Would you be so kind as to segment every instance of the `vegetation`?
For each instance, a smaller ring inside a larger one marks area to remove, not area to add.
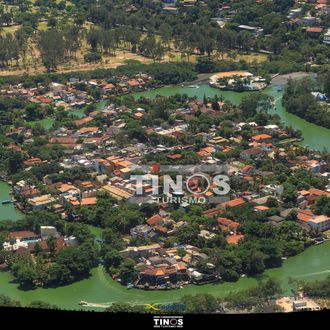
[[[10,269],[15,277],[16,282],[23,288],[28,289],[38,286],[55,286],[64,285],[89,276],[89,271],[97,265],[98,255],[97,249],[94,242],[94,237],[90,232],[88,226],[81,224],[67,223],[58,216],[50,212],[42,211],[34,211],[23,219],[15,223],[10,223],[2,222],[1,231],[5,233],[23,228],[26,230],[30,230],[38,233],[41,225],[51,225],[56,227],[61,234],[74,235],[77,239],[80,245],[73,247],[68,247],[64,249],[57,249],[56,244],[56,240],[49,238],[47,242],[48,250],[44,251],[36,246],[36,252],[37,258],[32,259],[31,255],[6,254],[6,259]]]
[[[4,0],[0,7],[0,25],[3,31],[0,38],[0,63],[5,68],[21,66],[25,69],[37,66],[38,59],[34,58],[35,54],[40,54],[40,60],[49,72],[59,69],[60,64],[64,69],[70,63],[80,61],[91,63],[100,62],[104,56],[104,65],[109,64],[118,50],[128,53],[141,55],[154,61],[165,60],[177,58],[181,61],[186,61],[203,56],[234,62],[241,62],[240,56],[252,52],[268,51],[267,61],[253,63],[254,71],[261,73],[284,73],[310,69],[309,59],[313,58],[318,65],[326,63],[329,53],[326,45],[322,45],[317,38],[309,37],[304,30],[287,22],[288,11],[293,7],[295,1],[266,1],[255,3],[249,0],[241,0],[231,4],[231,13],[221,9],[226,1],[209,1],[203,4],[199,2],[191,8],[178,3],[178,15],[163,14],[160,4],[147,4],[136,2],[132,4],[119,0],[110,3],[104,0],[95,3],[88,1],[75,1],[68,3],[64,1],[53,3],[49,1],[28,1],[23,3],[19,1]],[[255,36],[237,27],[242,24],[262,27],[265,35]],[[232,19],[221,29],[210,17],[218,16]],[[329,20],[328,15],[322,15],[320,24],[326,27]],[[305,13],[312,9],[312,4],[305,4],[303,8]],[[212,64],[200,67],[203,72],[212,69]]]
[[[304,119],[317,125],[325,127],[330,129],[330,113],[328,109],[326,104],[319,104],[317,100],[311,93],[316,90],[315,86],[315,82],[310,79],[303,79],[298,81],[290,80],[288,81],[282,101],[288,112],[290,112]]]
[[[302,286],[303,293],[311,297],[322,298],[329,298],[330,294],[330,276],[327,277],[327,278],[321,281],[317,281],[312,283],[303,283]]]
[[[4,295],[0,295],[0,307],[19,307],[21,306],[20,302],[10,298],[10,297]]]
[[[251,311],[252,310],[255,312],[271,312],[274,306],[270,307],[269,300],[277,297],[282,294],[282,290],[279,284],[276,280],[272,279],[268,279],[267,281],[259,283],[260,284],[256,287],[237,293],[235,293],[225,298],[224,299],[227,308],[231,308],[239,310]]]

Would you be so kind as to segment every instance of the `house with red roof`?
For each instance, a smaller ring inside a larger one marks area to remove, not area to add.
[[[232,235],[226,236],[226,240],[228,244],[232,244],[237,245],[244,237],[244,235],[240,234],[234,234]]]
[[[158,214],[156,214],[147,219],[147,221],[146,221],[148,225],[152,227],[162,225],[164,222],[163,217],[162,217]]]
[[[220,227],[223,231],[227,231],[236,232],[236,231],[240,224],[239,223],[227,218],[220,217],[217,219],[217,223],[218,221]]]
[[[236,198],[236,199],[225,202],[221,204],[224,209],[229,208],[231,208],[241,206],[245,204],[246,203],[244,199],[242,198]]]

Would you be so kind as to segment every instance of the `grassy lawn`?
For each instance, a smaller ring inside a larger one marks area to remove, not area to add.
[[[57,72],[83,71],[108,68],[115,68],[121,65],[125,65],[128,60],[134,60],[147,64],[152,63],[155,61],[141,55],[135,54],[126,49],[124,44],[120,44],[114,54],[102,54],[102,60],[96,63],[86,63],[83,56],[91,50],[84,37],[82,38],[80,48],[76,54],[76,58],[68,60],[64,63],[58,66]],[[17,67],[15,61],[12,61],[9,67],[0,70],[0,76],[11,75],[17,75],[28,74],[33,75],[45,73],[46,69],[43,65],[39,51],[35,41],[30,40],[27,53],[26,60],[24,65],[22,58],[19,59]],[[174,49],[174,43],[172,41],[171,43],[172,50],[166,52],[164,58],[160,61],[170,61],[177,62],[188,61],[194,64],[201,55],[196,53],[188,56],[183,56],[181,52]],[[232,60],[236,61],[244,60],[249,63],[254,62],[262,62],[267,60],[267,55],[254,53],[248,54],[239,54],[238,51],[234,59],[228,54],[224,54],[223,60]],[[22,26],[18,25],[17,25],[2,28],[4,33],[14,33]],[[40,21],[38,28],[39,31],[44,31],[48,28],[47,21]],[[87,31],[94,25],[89,22],[84,24],[83,28]],[[159,41],[161,37],[157,35],[154,37]],[[220,58],[215,53],[214,58]],[[142,38],[146,36],[143,32]]]
[[[243,60],[244,60],[249,63],[254,62],[259,62],[257,63],[265,62],[267,59],[267,55],[265,54],[259,54],[255,53],[257,54],[238,54],[236,59],[235,59],[236,61]]]
[[[91,233],[97,237],[95,238],[101,238],[102,234],[102,233],[104,229],[90,225],[88,225],[88,227]]]

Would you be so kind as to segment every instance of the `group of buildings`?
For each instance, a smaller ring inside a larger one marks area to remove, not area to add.
[[[59,233],[55,227],[51,226],[40,226],[38,234],[34,232],[25,230],[10,232],[8,241],[3,242],[3,249],[6,251],[10,251],[14,252],[18,254],[26,255],[30,255],[37,252],[57,252],[66,247],[74,246],[78,245],[77,239],[73,236],[63,236]],[[50,237],[54,239],[53,246],[49,241]]]
[[[257,170],[253,160],[269,158],[275,161],[278,156],[285,158],[291,152],[297,153],[298,148],[285,146],[286,141],[290,141],[290,133],[276,125],[259,125],[255,122],[245,123],[236,123],[232,125],[233,134],[230,138],[218,135],[216,126],[206,133],[189,134],[188,125],[181,120],[176,120],[171,127],[156,126],[146,128],[146,134],[179,139],[187,136],[186,142],[172,147],[161,145],[152,145],[145,143],[137,143],[120,147],[116,144],[115,137],[125,132],[125,120],[120,118],[123,113],[128,114],[132,119],[139,121],[147,114],[143,108],[132,109],[110,105],[95,112],[110,119],[108,126],[102,127],[93,126],[93,113],[79,120],[80,125],[75,129],[60,128],[49,132],[47,136],[50,146],[58,144],[65,147],[65,154],[58,164],[64,169],[79,167],[84,168],[90,175],[90,180],[78,180],[63,182],[54,182],[51,175],[45,175],[42,180],[42,187],[25,180],[13,184],[18,208],[26,211],[43,208],[55,208],[57,212],[63,212],[65,206],[69,205],[75,208],[82,206],[94,206],[97,202],[97,195],[99,191],[107,192],[117,200],[127,200],[134,196],[137,189],[137,182],[130,178],[134,172],[139,170],[143,164],[145,155],[163,154],[169,165],[181,164],[187,152],[194,153],[201,165],[226,165],[228,177],[237,177],[251,183],[264,177],[272,178],[273,173]],[[329,173],[326,172],[327,164],[316,154],[301,156],[297,155],[294,159],[286,159],[287,164],[293,169],[304,168],[314,174],[329,180]],[[23,135],[23,145],[11,144],[6,147],[24,155],[24,171],[28,171],[35,166],[39,166],[48,162],[37,157],[28,156],[23,146],[31,144],[31,132],[22,128],[19,133],[16,129],[9,133],[15,140],[16,134]],[[177,113],[183,114],[187,121],[199,112],[206,113],[212,116],[221,116],[223,102],[219,102],[219,110],[214,110],[211,104],[205,104],[201,101],[192,101],[187,107],[177,109]],[[264,203],[257,204],[261,207],[266,202],[265,196],[277,196],[279,200],[283,187],[259,184],[260,193],[256,195],[252,192],[236,192],[236,197],[248,202],[263,198]],[[330,190],[323,191],[312,188],[307,191],[300,191],[297,200],[297,209],[310,209],[318,195],[330,196]],[[225,162],[215,156],[218,152],[230,155],[244,140],[240,133],[246,126],[253,131],[247,148],[241,150],[236,158],[231,157],[229,162]],[[324,230],[329,228],[329,218],[324,215],[312,215],[302,217],[308,225]],[[145,173],[142,189],[144,201],[153,201],[152,174]],[[194,139],[199,138],[205,145],[199,150],[195,150]],[[176,230],[180,224],[169,223],[164,227]],[[215,196],[211,190],[204,195],[208,198]],[[134,232],[138,233],[148,228],[138,228]],[[199,188],[196,184],[193,188],[197,194]],[[261,208],[255,210],[262,212]]]
[[[304,228],[324,232],[330,229],[330,217],[326,214],[316,214],[313,207],[320,196],[330,197],[330,175],[328,165],[317,152],[306,151],[292,144],[293,133],[275,124],[262,124],[255,122],[231,122],[229,131],[222,135],[220,126],[212,125],[208,130],[192,131],[189,121],[202,113],[212,117],[225,116],[225,102],[217,101],[216,108],[214,102],[189,99],[173,111],[174,118],[171,126],[167,123],[147,125],[142,119],[148,116],[148,111],[140,107],[131,107],[109,104],[90,113],[76,122],[75,128],[60,127],[49,131],[43,136],[49,146],[62,145],[64,151],[58,162],[60,170],[44,175],[38,183],[26,178],[12,184],[17,207],[26,212],[39,209],[46,209],[59,214],[64,219],[69,218],[79,222],[80,207],[91,208],[97,206],[99,193],[106,193],[119,203],[135,199],[137,189],[142,188],[142,202],[154,202],[153,171],[152,161],[145,173],[142,187],[138,185],[132,174],[141,172],[147,157],[161,156],[165,164],[173,167],[184,164],[193,171],[196,165],[221,165],[229,179],[240,181],[245,188],[232,190],[223,201],[214,202],[204,206],[202,215],[214,219],[224,235],[227,244],[238,245],[244,238],[239,221],[233,217],[223,216],[226,211],[247,206],[262,216],[263,221],[276,226],[282,225],[293,210],[297,213],[297,222]],[[196,264],[202,261],[207,262],[207,256],[196,246],[188,245],[165,247],[164,243],[186,226],[188,221],[172,217],[168,202],[160,202],[160,211],[145,219],[144,223],[130,228],[128,237],[153,243],[144,245],[130,245],[120,253],[125,258],[135,259],[138,279],[133,285],[146,288],[160,288],[179,287],[187,283],[204,283],[217,280],[216,274],[212,272],[212,263],[206,264],[210,271],[206,274],[196,270]],[[284,186],[271,179],[276,176],[272,171],[263,170],[256,164],[264,160],[285,165],[293,174],[295,170],[303,169],[327,182],[322,190],[312,186],[305,190],[297,191],[297,197],[292,207],[287,207],[282,198]],[[13,251],[32,250],[37,243],[47,250],[46,238],[50,233],[57,238],[58,248],[75,243],[74,237],[60,237],[53,227],[40,227],[40,235],[30,232],[12,233],[14,241],[6,242],[5,248]],[[23,155],[23,172],[29,173],[34,167],[43,166],[51,162],[29,154],[29,148],[35,137],[32,130],[22,127],[8,130],[7,135],[14,142],[4,147]],[[146,136],[145,143],[134,139],[118,144],[118,136],[126,137],[128,118],[130,123],[135,122],[144,130]],[[203,192],[199,183],[194,181],[190,186],[190,191],[182,192],[187,197],[202,196],[207,200],[217,196],[212,189]],[[76,168],[84,169],[83,173],[87,173],[88,178],[65,178],[63,171]],[[216,231],[201,225],[198,236],[206,242],[216,236]],[[160,144],[148,142],[152,139],[175,139],[176,144]],[[275,214],[270,212],[269,198],[275,199],[280,204]],[[95,125],[95,116],[106,118],[105,125]],[[191,203],[184,201],[177,206],[183,210],[188,209]],[[193,164],[185,163],[186,156],[193,160]],[[160,187],[159,194],[164,193]],[[177,193],[173,189],[170,194]]]
[[[293,8],[289,10],[286,20],[282,24],[288,24],[293,27],[299,27],[305,30],[307,35],[313,38],[319,38],[322,34],[322,42],[325,44],[330,44],[330,33],[329,26],[322,25],[321,20],[322,16],[330,13],[330,6],[327,0],[303,0],[301,1],[297,1]],[[220,28],[222,28],[235,17],[239,10],[233,6],[233,1],[229,1],[221,6],[219,17],[212,18],[213,21],[217,22]],[[243,24],[237,26],[238,31],[246,31],[255,37],[265,35],[263,36],[268,36],[261,27]],[[312,7],[312,11],[306,10],[306,4],[311,5]],[[256,0],[256,3],[262,3],[262,0]]]
[[[259,76],[255,77],[252,73],[245,71],[231,71],[229,72],[223,72],[217,73],[213,75],[209,78],[209,82],[210,86],[224,90],[245,91],[259,91],[267,87],[267,83],[265,78]]]
[[[67,109],[86,106],[94,101],[91,91],[95,89],[99,90],[101,98],[106,98],[114,94],[118,95],[133,92],[142,91],[150,87],[153,81],[152,77],[146,74],[137,74],[136,76],[130,77],[125,75],[121,76],[115,76],[108,80],[104,79],[99,80],[93,79],[85,79],[71,78],[66,82],[62,83],[54,82],[50,83],[47,87],[40,84],[35,87],[24,87],[23,84],[10,85],[0,90],[0,96],[13,97],[21,97],[30,102],[40,103],[42,105],[53,105],[57,107],[63,107]]]

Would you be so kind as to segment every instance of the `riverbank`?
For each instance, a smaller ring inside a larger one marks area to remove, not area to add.
[[[11,193],[12,189],[10,185],[3,181],[0,181],[0,222],[1,220],[5,220],[16,221],[22,219],[25,215],[19,211],[15,206],[13,203],[6,204],[2,204],[1,201],[7,200],[11,200],[12,198]]]
[[[315,78],[317,75],[315,73],[309,72],[295,72],[293,73],[285,74],[281,75],[278,75],[271,80],[269,87],[277,86],[281,86],[286,85],[287,81],[290,79],[298,80],[304,78],[308,77]]]
[[[306,77],[310,77],[315,78],[317,74],[310,72],[293,72],[295,73],[283,74],[282,75],[278,74],[274,75],[270,82],[269,87],[277,86],[281,86],[285,85],[290,78],[293,79],[301,79]],[[181,86],[184,87],[196,85],[202,85],[200,84],[208,83],[210,77],[216,73],[201,73],[203,74],[198,74],[198,78],[196,80],[182,83]]]
[[[28,291],[23,291],[18,289],[18,285],[12,282],[12,275],[8,272],[0,272],[0,293],[20,301],[24,306],[36,300],[42,300],[56,305],[62,309],[77,310],[93,310],[102,311],[104,308],[96,307],[91,308],[80,306],[79,302],[83,300],[89,303],[107,305],[113,302],[128,302],[132,304],[163,303],[177,302],[185,295],[203,293],[210,293],[217,297],[224,297],[233,292],[238,292],[256,286],[261,279],[274,278],[278,279],[286,294],[289,294],[291,289],[289,282],[290,278],[298,279],[306,281],[312,281],[324,279],[330,274],[330,240],[322,244],[310,247],[300,254],[284,261],[282,267],[266,270],[261,276],[252,278],[247,277],[241,278],[236,282],[215,283],[197,286],[195,285],[189,285],[181,289],[170,290],[166,291],[147,291],[136,289],[128,289],[112,279],[104,270],[102,266],[93,269],[90,277],[81,281],[63,287],[46,289],[40,288]]]
[[[201,73],[203,74],[198,74],[198,78],[196,80],[188,82],[185,82],[181,84],[183,87],[188,86],[199,85],[205,83],[207,83],[209,79],[215,73]]]

